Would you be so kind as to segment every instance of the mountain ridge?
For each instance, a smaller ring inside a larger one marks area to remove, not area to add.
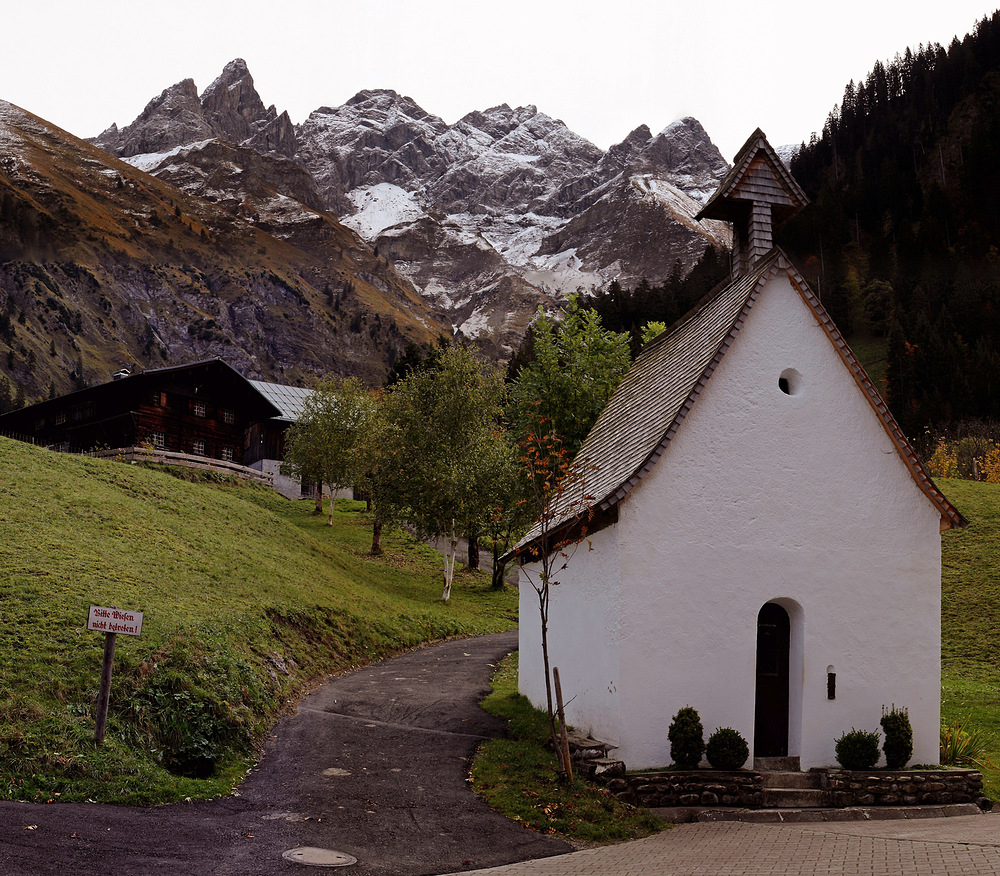
[[[192,105],[169,137],[170,101],[154,100],[132,125],[102,133],[94,142],[129,159],[146,160],[135,148],[138,142],[172,143],[180,137],[193,149],[184,155],[193,163],[208,164],[195,153],[214,137],[275,157],[281,155],[307,171],[322,205],[390,260],[415,285],[430,308],[496,355],[510,355],[539,306],[552,310],[569,294],[596,290],[614,279],[627,283],[664,280],[679,264],[689,270],[707,246],[728,247],[728,229],[690,220],[729,168],[701,125],[691,117],[676,121],[654,136],[645,125],[637,127],[623,142],[603,151],[533,105],[514,107],[504,104],[467,113],[452,125],[392,89],[363,89],[339,107],[322,106],[269,142],[264,134],[288,116],[263,106],[245,62],[236,58],[202,94],[200,117]],[[197,194],[205,183],[178,171],[180,159],[166,164],[149,161],[146,168]],[[174,85],[190,104],[192,86]],[[372,207],[382,218],[372,222]]]
[[[242,202],[239,210],[198,197],[148,174],[4,100],[0,105],[0,349],[7,348],[2,370],[34,398],[105,378],[120,367],[152,367],[195,358],[223,357],[251,377],[295,383],[328,372],[357,374],[377,383],[409,342],[428,343],[451,327],[431,315],[410,283],[332,216],[274,192],[259,175],[257,202]],[[256,206],[289,208],[279,223],[251,213]]]

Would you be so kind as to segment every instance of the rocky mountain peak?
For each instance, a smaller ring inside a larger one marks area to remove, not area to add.
[[[297,151],[294,128],[286,112],[279,115],[274,105],[265,108],[245,61],[239,57],[227,64],[220,75],[199,95],[193,79],[188,78],[166,89],[149,103],[133,123],[120,130],[114,123],[91,142],[120,157],[165,152],[176,147],[214,138],[221,138],[235,145],[246,144],[262,152],[273,152],[291,158]]]
[[[256,90],[252,77],[244,60],[237,58],[227,64],[219,77],[203,91],[200,101],[206,118],[218,135],[234,143],[241,143],[260,131],[265,126],[274,120],[276,113],[272,105],[270,115]]]
[[[568,292],[584,292],[617,278],[624,282],[664,279],[680,263],[691,267],[707,245],[728,246],[728,229],[693,219],[729,168],[697,119],[681,118],[655,135],[643,124],[606,152],[532,105],[513,107],[506,103],[467,113],[453,125],[426,111],[410,97],[389,89],[364,89],[338,107],[320,106],[299,126],[261,101],[244,60],[234,59],[198,99],[190,80],[161,95],[154,116],[164,119],[176,104],[202,125],[182,142],[195,144],[182,155],[137,162],[159,176],[281,234],[299,234],[296,203],[333,212],[418,286],[427,304],[468,335],[510,351],[541,302],[547,306]],[[104,147],[134,134],[111,127],[97,141]]]
[[[700,123],[692,117],[686,117],[672,123],[651,139],[630,164],[629,169],[631,173],[654,173],[663,175],[680,188],[702,203],[708,199],[728,170],[727,163]]]
[[[650,130],[647,125],[643,124],[636,128],[621,142],[612,146],[602,160],[602,166],[616,168],[619,172],[630,162],[645,149],[653,138]]]
[[[146,153],[167,151],[177,146],[213,137],[213,131],[205,118],[193,79],[188,78],[166,89],[157,97],[150,101],[133,123],[118,131],[118,141],[111,150],[120,156],[129,156]]]
[[[411,97],[402,95],[390,89],[371,89],[360,91],[346,103],[344,107],[356,107],[360,113],[372,116],[395,113],[406,118],[418,121],[432,120],[442,124],[441,120],[429,113],[417,104]]]
[[[726,164],[725,160],[699,121],[690,116],[671,123],[652,139],[645,151],[648,156],[669,165],[678,172],[701,172],[709,166]]]
[[[276,116],[248,140],[247,145],[261,152],[274,152],[292,159],[297,149],[297,143],[294,127],[286,110]],[[274,116],[275,109],[272,105],[268,110],[268,116]]]

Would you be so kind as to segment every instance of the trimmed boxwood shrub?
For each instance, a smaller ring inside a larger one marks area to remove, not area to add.
[[[670,751],[671,758],[677,766],[683,769],[696,769],[705,750],[704,733],[698,712],[690,706],[685,706],[674,716],[668,731],[668,738],[671,744]]]
[[[713,768],[721,770],[733,770],[740,769],[746,762],[749,756],[749,748],[747,743],[739,732],[732,728],[724,727],[714,731],[709,738],[706,748],[706,757]]]
[[[871,770],[879,760],[879,732],[860,731],[852,728],[850,732],[845,733],[836,741],[835,750],[836,761],[845,769],[852,770]]]
[[[884,709],[880,722],[885,737],[883,745],[887,769],[903,769],[912,756],[913,750],[913,738],[912,729],[906,708],[897,710],[894,703],[889,711]]]

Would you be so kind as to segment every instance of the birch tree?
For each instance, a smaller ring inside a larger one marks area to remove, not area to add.
[[[338,490],[351,486],[357,475],[357,458],[356,449],[363,432],[371,404],[369,393],[356,378],[329,378],[322,380],[306,400],[302,414],[286,433],[285,461],[287,469],[293,474],[325,484],[331,489],[328,524],[333,525],[334,496]]]
[[[484,519],[488,498],[482,463],[501,434],[504,388],[500,370],[486,364],[465,346],[454,345],[442,351],[435,365],[412,373],[395,385],[387,399],[387,415],[394,425],[400,450],[397,455],[400,480],[399,504],[405,506],[405,517],[424,537],[444,538],[443,602],[450,598],[459,537],[472,523]]]
[[[400,464],[401,443],[398,436],[399,430],[391,417],[386,399],[381,394],[373,394],[367,419],[359,442],[356,446],[357,474],[357,484],[370,501],[372,517],[372,532],[371,555],[378,556],[382,555],[381,536],[385,526],[398,521],[402,513],[400,504],[402,500]]]

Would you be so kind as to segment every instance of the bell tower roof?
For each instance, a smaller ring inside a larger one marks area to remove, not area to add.
[[[755,263],[773,248],[773,227],[799,212],[809,202],[807,197],[769,143],[759,127],[748,139],[735,158],[733,166],[716,191],[695,218],[699,220],[708,218],[732,222],[734,235],[733,262],[733,278],[745,275]]]

